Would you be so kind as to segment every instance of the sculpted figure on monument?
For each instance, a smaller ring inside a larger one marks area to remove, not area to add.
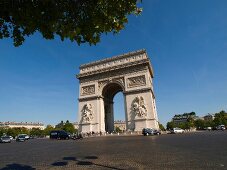
[[[147,110],[145,105],[144,100],[142,96],[139,97],[138,95],[133,101],[132,105],[133,109],[134,112],[136,117],[141,118],[145,118],[147,115]]]
[[[82,122],[85,123],[90,123],[92,121],[93,117],[92,109],[92,105],[87,103],[88,104],[85,104],[82,110]]]

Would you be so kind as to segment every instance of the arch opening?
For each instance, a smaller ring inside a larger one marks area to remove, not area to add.
[[[122,87],[119,84],[115,83],[109,83],[111,84],[107,84],[103,89],[102,94],[104,102],[104,111],[105,115],[104,117],[105,127],[105,131],[109,133],[113,132],[114,130],[114,102],[113,100],[116,94],[124,91]]]

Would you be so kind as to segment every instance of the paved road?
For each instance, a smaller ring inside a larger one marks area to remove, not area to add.
[[[88,138],[76,141],[70,140],[62,140],[36,139],[27,141],[23,143],[14,142],[10,144],[0,144],[0,170],[17,169],[29,170],[36,169],[117,169],[177,169],[181,170],[186,169],[227,169],[227,132],[217,131],[215,132],[202,132],[187,134],[152,136],[145,137],[143,136],[120,136],[98,137]]]

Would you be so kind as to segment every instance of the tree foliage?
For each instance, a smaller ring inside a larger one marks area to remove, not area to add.
[[[30,131],[30,135],[33,136],[35,136],[40,137],[44,135],[43,131],[44,133],[44,131],[38,128],[32,128]]]
[[[76,131],[74,125],[67,120],[65,123],[62,121],[54,127],[56,128],[54,129],[61,130],[65,130],[66,132],[75,133]]]
[[[71,133],[75,133],[76,132],[75,129],[74,125],[68,121],[67,120],[63,127],[63,131],[64,130],[67,132]]]
[[[221,112],[215,114],[214,123],[216,126],[221,125],[227,125],[227,112],[223,111],[219,111]]]
[[[115,132],[118,133],[122,133],[122,129],[121,131],[120,127],[116,126],[115,128]]]
[[[196,119],[192,119],[197,116],[196,115],[195,112],[188,113],[182,114],[185,115],[191,115],[187,118],[187,122],[175,123],[172,121],[167,123],[167,129],[171,129],[175,127],[179,127],[183,129],[190,129],[192,127],[196,127],[196,129],[204,129],[208,127],[213,127],[211,128],[216,129],[218,125],[223,125],[227,126],[227,112],[223,111],[221,111],[217,113],[216,112],[214,120],[210,120]],[[173,117],[180,117],[181,115],[176,115]]]
[[[7,38],[12,38],[15,46],[19,46],[24,42],[26,37],[30,36],[36,32],[40,32],[45,39],[54,39],[57,35],[62,39],[60,40],[68,39],[79,44],[88,42],[91,45],[99,42],[101,34],[110,32],[117,33],[125,27],[125,25],[128,21],[127,17],[131,14],[139,14],[142,10],[138,6],[137,0],[5,0],[0,2],[0,39]]]
[[[159,122],[159,126],[160,130],[165,131],[166,130],[164,126],[160,123]]]
[[[48,135],[50,135],[50,131],[54,130],[54,127],[50,125],[49,126],[48,124],[44,130],[43,134],[47,136]]]

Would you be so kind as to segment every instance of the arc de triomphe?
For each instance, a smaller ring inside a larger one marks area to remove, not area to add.
[[[145,50],[141,50],[132,52],[125,54],[81,65],[80,68],[80,72],[77,76],[80,84],[79,87],[80,88],[78,113],[79,127],[79,132],[112,132],[114,129],[114,121],[113,98],[119,92],[123,92],[124,96],[125,113],[126,129],[129,131],[141,131],[144,127],[159,129],[155,100],[155,96],[153,90],[153,85],[152,81],[153,77],[153,72],[151,64],[147,54]]]

